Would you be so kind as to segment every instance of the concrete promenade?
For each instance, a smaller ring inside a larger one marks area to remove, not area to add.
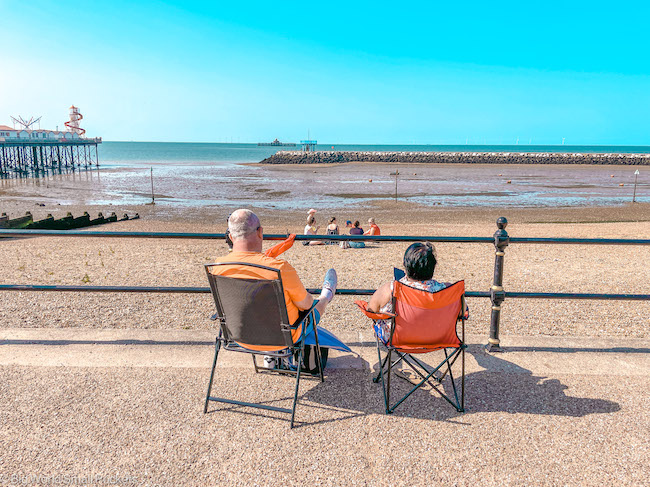
[[[384,416],[381,388],[369,380],[378,360],[373,337],[365,332],[341,336],[360,356],[332,353],[324,382],[304,380],[296,415],[298,427],[290,431],[286,415],[211,403],[209,415],[201,413],[213,353],[214,331],[158,330],[0,329],[0,485],[46,485],[46,479],[94,480],[111,479],[118,485],[492,485],[650,485],[650,340],[503,336],[506,353],[489,355],[483,351],[484,336],[468,336],[466,395],[467,412],[461,415],[428,388],[415,394],[392,415]],[[215,377],[214,394],[251,401],[288,406],[294,389],[291,378],[255,375],[247,355],[223,353]],[[409,386],[404,380],[394,380],[400,390]]]

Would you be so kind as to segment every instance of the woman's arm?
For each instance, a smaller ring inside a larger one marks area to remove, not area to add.
[[[372,296],[369,302],[367,310],[374,312],[379,312],[382,307],[389,302],[392,298],[391,282],[388,282],[379,287]]]

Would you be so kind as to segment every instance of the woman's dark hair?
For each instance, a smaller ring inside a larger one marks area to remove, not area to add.
[[[407,248],[404,257],[403,261],[407,276],[411,279],[419,281],[423,281],[431,279],[433,275],[437,261],[436,260],[433,247],[430,243],[414,243]]]
[[[329,221],[330,224],[334,222],[335,220],[336,222],[336,217],[331,217],[330,216]]]
[[[354,227],[358,228],[360,224],[360,223],[358,220],[354,222]]]

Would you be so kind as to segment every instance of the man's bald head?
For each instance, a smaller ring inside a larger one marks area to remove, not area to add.
[[[261,225],[259,218],[251,211],[247,209],[238,209],[229,216],[228,223],[228,227],[232,240],[247,239],[253,236],[260,229]]]

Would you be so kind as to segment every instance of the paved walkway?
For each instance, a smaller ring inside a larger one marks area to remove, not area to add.
[[[556,337],[503,337],[506,353],[489,355],[482,348],[483,337],[468,337],[466,414],[460,414],[428,389],[415,394],[392,415],[384,415],[380,387],[369,380],[377,359],[372,336],[364,334],[341,336],[359,355],[332,354],[325,383],[304,381],[297,413],[298,427],[290,431],[285,415],[213,403],[208,415],[201,412],[212,357],[214,333],[199,331],[42,329],[0,329],[0,418],[0,485],[42,485],[49,479],[103,482],[118,481],[125,485],[319,484],[382,485],[454,485],[650,485],[648,440],[650,429],[650,340],[614,340]],[[293,390],[292,379],[253,374],[249,356],[222,354],[214,385],[220,395],[287,406]]]

